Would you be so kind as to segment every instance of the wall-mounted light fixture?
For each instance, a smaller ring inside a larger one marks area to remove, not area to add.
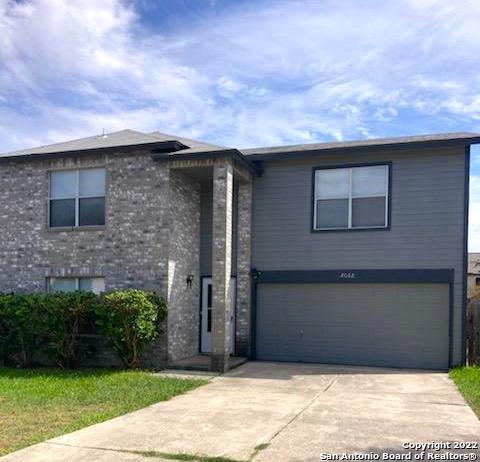
[[[192,286],[193,280],[194,278],[193,274],[189,274],[186,279],[187,287],[187,288],[191,288]]]

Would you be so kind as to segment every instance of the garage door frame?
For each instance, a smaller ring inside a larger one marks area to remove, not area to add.
[[[374,283],[444,283],[449,285],[449,298],[448,331],[449,338],[448,353],[448,366],[452,367],[453,335],[452,325],[453,313],[454,269],[384,269],[374,270],[370,269],[360,270],[282,270],[261,271],[253,268],[252,275],[251,334],[250,360],[255,360],[257,356],[256,346],[257,342],[257,298],[258,284],[311,284],[326,283],[351,284]]]

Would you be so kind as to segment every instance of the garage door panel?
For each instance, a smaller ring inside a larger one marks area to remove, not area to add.
[[[445,284],[259,284],[257,290],[257,355],[258,359],[352,364],[380,366],[443,369],[448,367],[449,286]]]

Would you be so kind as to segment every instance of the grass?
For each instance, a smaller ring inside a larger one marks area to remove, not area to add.
[[[207,456],[181,453],[177,454],[167,453],[155,451],[125,451],[118,451],[121,452],[143,455],[145,457],[159,458],[169,460],[187,462],[248,462],[234,459],[215,456]]]
[[[88,369],[84,370],[34,369],[27,370],[7,368],[0,368],[0,456],[23,447],[106,420],[149,405],[171,398],[208,382],[203,380],[162,377],[141,371],[120,371]]]
[[[466,400],[480,419],[480,366],[472,366],[468,367],[456,368],[450,371],[450,376],[455,383]]]

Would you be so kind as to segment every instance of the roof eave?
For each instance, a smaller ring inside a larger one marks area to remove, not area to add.
[[[340,153],[355,151],[369,152],[376,151],[394,150],[417,149],[424,149],[442,147],[448,147],[460,145],[467,146],[474,144],[480,143],[480,136],[469,138],[459,138],[444,140],[428,140],[422,141],[390,143],[374,145],[331,147],[329,148],[314,147],[282,152],[281,151],[244,154],[245,157],[254,162],[269,160],[280,160],[297,159],[302,157],[306,157],[319,154]]]
[[[214,159],[228,157],[232,158],[244,166],[253,174],[257,176],[261,176],[262,169],[254,162],[245,156],[239,151],[235,149],[227,149],[225,150],[196,152],[188,153],[181,152],[168,154],[159,152],[152,152],[152,159],[159,162],[166,162],[176,160],[183,161],[193,160]]]
[[[162,152],[174,152],[185,148],[187,147],[175,140],[169,141],[159,141],[127,145],[113,146],[74,150],[62,151],[46,153],[35,153],[6,156],[0,156],[0,161],[20,161],[41,160],[72,156],[83,156],[103,154],[114,152],[128,152],[140,150],[144,150]]]

